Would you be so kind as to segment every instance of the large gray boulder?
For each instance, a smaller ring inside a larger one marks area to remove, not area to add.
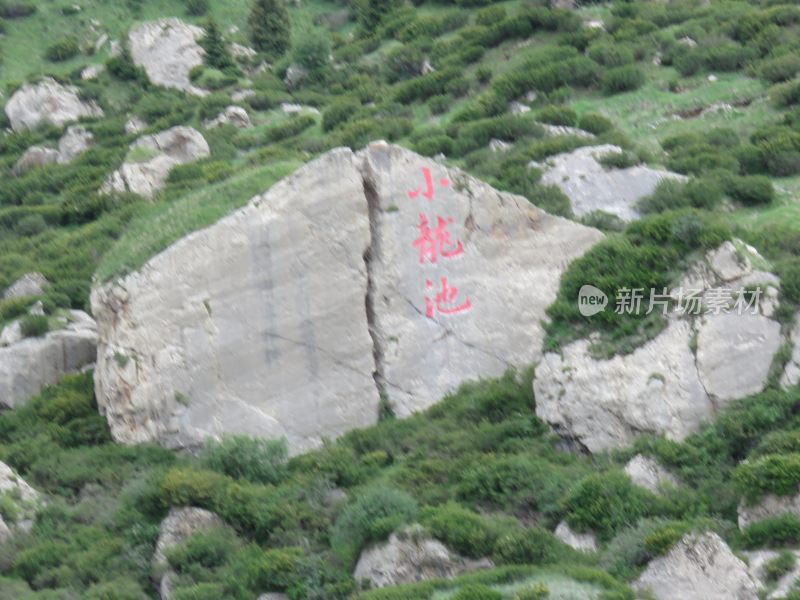
[[[786,514],[791,514],[800,517],[800,490],[795,494],[791,494],[783,496],[779,496],[774,494],[767,494],[756,503],[751,505],[744,502],[740,503],[738,510],[738,524],[740,528],[744,528],[755,523],[767,518],[775,517]]]
[[[225,125],[232,125],[238,128],[248,128],[252,126],[250,118],[246,110],[238,106],[232,105],[227,107],[214,118],[203,122],[203,127],[209,129]]]
[[[781,379],[781,385],[786,388],[796,385],[800,382],[800,315],[795,317],[795,324],[791,332],[792,351],[791,356],[785,367],[783,375]]]
[[[144,68],[149,78],[153,83],[161,86],[179,89],[197,95],[206,95],[206,91],[193,85],[188,77],[191,69],[203,63],[204,51],[197,42],[205,34],[202,28],[188,24],[177,18],[167,18],[141,24],[131,29],[128,36],[128,41],[132,58],[135,64]]]
[[[643,573],[634,583],[633,587],[638,590],[648,590],[656,600],[758,600],[759,586],[750,574],[747,566],[742,560],[735,556],[727,545],[715,532],[688,533],[672,548],[668,554],[651,561]]]
[[[637,454],[625,464],[624,471],[630,478],[632,482],[654,493],[659,493],[666,486],[676,486],[680,483],[675,476],[659,464],[656,460],[641,454]]]
[[[770,317],[777,306],[778,279],[772,273],[754,270],[751,259],[762,260],[753,249],[727,242],[692,266],[672,294],[674,298],[692,293],[699,299],[697,315],[687,314],[677,306],[671,307],[667,315],[667,327],[653,339],[629,354],[601,360],[592,355],[592,339],[578,340],[563,347],[559,353],[546,353],[537,368],[534,383],[537,415],[549,423],[559,433],[593,452],[629,446],[639,433],[663,434],[670,439],[681,440],[695,431],[732,400],[761,391],[766,385],[772,360],[783,342],[779,323]],[[757,285],[764,291],[757,306],[736,305],[741,291]],[[718,304],[721,297],[726,306]]]
[[[596,537],[592,532],[580,533],[573,530],[566,521],[561,521],[554,530],[554,534],[560,541],[576,550],[583,552],[597,552],[598,546]]]
[[[14,93],[5,105],[5,111],[14,131],[33,129],[44,123],[60,126],[84,117],[92,117],[103,116],[103,110],[92,101],[83,100],[79,97],[77,88],[63,85],[51,78],[47,77],[35,83],[25,84]]]
[[[775,550],[756,550],[758,551],[742,552],[748,563],[750,573],[753,578],[760,583],[763,588],[772,588],[766,596],[766,600],[777,600],[784,599],[788,596],[796,582],[800,579],[800,551],[796,550],[790,551],[794,556],[795,562],[794,566],[775,581],[771,579],[766,568],[768,563],[779,556],[779,552]]]
[[[320,445],[321,439],[375,423],[381,396],[386,396],[400,417],[425,409],[468,378],[499,375],[510,367],[527,365],[539,358],[546,307],[553,301],[565,266],[602,236],[598,231],[544,213],[523,198],[501,193],[472,178],[396,146],[377,143],[358,153],[338,148],[310,163],[217,224],[187,236],[126,277],[95,287],[91,302],[99,323],[100,341],[95,379],[99,405],[108,418],[115,439],[128,443],[155,441],[171,446],[192,445],[224,431],[287,438],[293,453]]]
[[[41,392],[46,386],[55,384],[66,374],[77,371],[95,362],[97,336],[94,321],[89,315],[80,311],[70,311],[70,320],[63,329],[52,331],[41,337],[23,339],[0,349],[0,407],[13,408],[25,402],[28,398]]]
[[[7,299],[20,298],[40,295],[44,293],[50,284],[46,278],[40,272],[30,272],[23,275],[4,291],[3,295],[3,299]]]
[[[59,159],[59,154],[58,150],[43,146],[35,145],[28,148],[17,161],[12,168],[12,174],[18,176],[31,169],[53,164],[57,164]]]
[[[16,163],[12,169],[13,175],[19,175],[32,168],[44,166],[50,164],[67,164],[79,155],[89,149],[94,144],[94,137],[92,133],[82,126],[74,125],[69,127],[59,140],[57,149],[35,145],[27,149]]]
[[[210,150],[207,142],[200,132],[193,128],[184,126],[177,126],[155,134],[141,137],[131,145],[126,161],[115,171],[109,177],[100,190],[105,193],[114,192],[130,192],[152,199],[156,192],[164,188],[170,172],[175,166],[196,161],[209,156]]]
[[[542,183],[558,186],[570,198],[573,212],[577,217],[599,210],[615,215],[625,221],[630,221],[640,217],[635,207],[640,199],[652,194],[659,183],[665,178],[686,179],[681,175],[640,165],[619,169],[605,169],[598,159],[605,154],[622,152],[621,147],[606,144],[602,145],[582,147],[570,152],[557,155],[548,159],[543,167]]]
[[[354,574],[355,580],[368,580],[372,586],[378,588],[437,579],[450,579],[465,572],[494,567],[489,559],[471,560],[462,557],[448,549],[445,545],[429,536],[419,527],[412,526],[401,532],[392,534],[387,542],[374,545],[364,550],[359,558]]]

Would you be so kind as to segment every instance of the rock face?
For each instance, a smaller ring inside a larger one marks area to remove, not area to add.
[[[40,272],[30,272],[25,274],[6,289],[3,295],[3,299],[7,299],[18,298],[41,295],[45,292],[46,288],[50,285],[47,279]]]
[[[653,560],[634,584],[634,588],[641,590],[649,590],[656,600],[758,600],[758,586],[749,573],[747,565],[733,554],[725,542],[715,533],[707,532],[700,534],[687,534],[677,543],[667,555]]]
[[[652,492],[657,493],[665,485],[677,486],[679,482],[673,475],[653,459],[640,454],[636,454],[626,465],[624,469],[625,473],[630,477],[633,483],[647,489]]]
[[[567,263],[602,237],[599,232],[543,213],[522,198],[497,192],[483,183],[396,146],[377,142],[358,154],[339,148],[317,159],[215,225],[189,235],[149,261],[140,271],[92,290],[92,307],[98,318],[101,341],[95,378],[99,403],[108,418],[115,439],[125,442],[157,441],[170,446],[195,445],[205,437],[227,431],[287,438],[293,453],[318,446],[322,437],[375,423],[381,395],[386,396],[400,417],[434,404],[466,378],[498,375],[509,367],[526,365],[538,358],[543,332],[540,322],[556,294],[560,275]]]
[[[26,84],[16,91],[5,105],[5,111],[14,131],[32,129],[43,123],[61,126],[69,122],[75,121],[83,117],[93,117],[102,116],[103,112],[94,102],[82,100],[78,95],[76,87],[62,85],[51,78],[44,78],[38,82]]]
[[[761,499],[759,503],[751,506],[741,503],[738,509],[738,524],[740,528],[744,528],[752,524],[767,518],[789,513],[800,517],[800,492],[794,495],[780,496],[772,494],[767,494]]]
[[[610,359],[597,359],[592,356],[590,339],[578,340],[562,348],[560,353],[547,353],[537,368],[534,383],[537,414],[553,426],[558,433],[579,443],[592,452],[628,446],[640,432],[659,433],[681,441],[731,400],[761,391],[765,387],[772,359],[782,343],[780,324],[763,314],[775,312],[778,281],[771,273],[754,270],[747,254],[757,256],[747,249],[739,250],[727,242],[692,267],[672,294],[673,298],[691,292],[699,299],[700,315],[683,314],[677,306],[669,310],[667,329],[629,355],[617,355]],[[752,284],[765,288],[759,306],[735,308],[739,292]],[[725,307],[715,304],[720,298],[726,301]]]
[[[440,542],[427,536],[421,529],[412,527],[402,532],[392,534],[387,542],[370,547],[363,551],[356,566],[354,576],[357,580],[366,579],[377,588],[437,579],[449,579],[468,571],[494,567],[488,559],[476,561],[466,559],[452,552]]]
[[[573,212],[579,217],[597,210],[613,214],[626,221],[635,220],[639,215],[634,206],[640,199],[652,194],[659,182],[665,178],[686,179],[683,176],[639,165],[622,169],[605,169],[597,158],[606,154],[622,152],[620,147],[607,145],[581,147],[571,152],[557,155],[549,159],[544,167],[542,183],[556,185],[570,198]]]
[[[796,385],[800,382],[800,316],[795,316],[795,325],[791,333],[792,347],[792,352],[791,357],[787,363],[781,381],[781,385],[786,388]]]
[[[27,149],[17,161],[12,168],[12,174],[18,176],[31,169],[57,163],[59,159],[59,153],[56,149],[35,145]]]
[[[0,347],[0,405],[10,408],[20,405],[30,397],[40,392],[46,386],[55,384],[65,374],[76,371],[94,362],[96,353],[96,331],[94,321],[89,315],[80,311],[71,311],[71,322],[63,329],[52,331],[41,337],[23,339],[6,347]]]
[[[10,467],[4,463],[0,461],[0,496],[5,496],[11,499],[16,510],[16,519],[7,521],[0,515],[0,544],[5,543],[18,530],[26,531],[30,530],[41,502],[39,493],[30,486]]]
[[[189,78],[189,73],[193,67],[203,64],[204,51],[197,42],[205,33],[200,27],[189,25],[177,18],[169,18],[143,23],[129,32],[128,40],[133,61],[139,66],[143,67],[153,84],[179,89],[197,95],[204,95],[208,92],[193,85]]]
[[[557,538],[567,545],[582,552],[595,552],[598,548],[596,538],[592,533],[579,533],[574,531],[566,521],[561,521],[555,529],[554,534]]]
[[[238,128],[248,128],[252,126],[248,113],[244,108],[238,106],[230,105],[213,119],[204,121],[203,126],[206,128],[214,128],[223,125],[232,125]]]
[[[210,156],[210,148],[201,133],[191,127],[177,126],[156,134],[141,137],[130,146],[129,156],[135,159],[138,153],[145,158],[135,162],[130,158],[123,163],[118,170],[113,172],[102,188],[103,192],[132,192],[151,199],[156,192],[164,188],[170,171],[177,165],[189,163]]]

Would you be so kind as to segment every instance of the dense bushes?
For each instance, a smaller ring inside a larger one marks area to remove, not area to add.
[[[316,123],[316,119],[310,115],[295,116],[280,124],[271,127],[265,131],[264,136],[266,141],[272,143],[278,142],[286,139],[298,135]]]
[[[789,453],[791,454],[771,454],[745,461],[738,466],[733,477],[735,483],[741,492],[750,503],[755,503],[765,494],[787,495],[796,493],[800,482],[800,454]]]
[[[605,92],[611,94],[634,90],[642,86],[645,80],[643,71],[637,67],[628,65],[614,68],[605,71],[602,77],[602,85]]]
[[[49,328],[48,318],[44,315],[26,315],[20,322],[21,333],[25,337],[39,337],[45,335]]]
[[[208,440],[203,451],[202,460],[207,467],[234,478],[243,478],[255,483],[270,484],[278,483],[285,475],[288,456],[288,448],[285,440],[268,440],[235,435],[224,435],[219,441],[212,439]]]
[[[77,39],[73,37],[66,37],[47,47],[45,51],[45,57],[49,60],[55,62],[64,61],[76,56],[79,52],[79,45]]]

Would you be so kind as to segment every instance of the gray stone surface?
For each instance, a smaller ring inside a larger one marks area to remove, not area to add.
[[[595,360],[589,352],[590,340],[580,340],[563,347],[561,354],[547,353],[537,367],[534,383],[537,415],[553,426],[557,432],[580,443],[592,452],[628,446],[639,433],[662,433],[671,439],[681,440],[698,429],[700,424],[713,418],[713,406],[699,379],[689,343],[692,332],[690,324],[684,321],[674,321],[655,338],[628,355],[618,355],[608,360]]]
[[[421,528],[412,526],[399,533],[392,534],[387,542],[371,546],[363,551],[355,568],[354,577],[357,580],[367,579],[373,587],[379,588],[436,579],[450,579],[465,572],[494,567],[489,559],[475,560],[466,559],[449,550],[446,546],[437,540],[430,538]]]
[[[39,393],[45,386],[55,384],[65,374],[79,370],[95,361],[97,335],[92,318],[79,311],[72,311],[72,321],[63,329],[52,331],[41,337],[23,339],[6,347],[0,347],[0,406],[11,408],[18,406],[32,396]]]
[[[792,514],[800,517],[800,491],[793,495],[780,496],[773,494],[766,494],[760,501],[753,505],[749,505],[742,501],[738,508],[738,524],[740,528],[744,528],[764,519],[787,514]]]
[[[51,78],[46,77],[37,82],[25,84],[14,93],[5,105],[5,111],[14,131],[33,129],[44,123],[60,126],[84,117],[91,117],[102,116],[103,112],[94,102],[82,100],[79,96],[77,88],[63,85]]]
[[[708,394],[725,401],[740,398],[761,391],[765,386],[773,358],[782,343],[779,323],[762,315],[728,313],[716,315],[708,315],[698,327],[697,348],[697,365],[701,381]]]
[[[16,510],[14,520],[5,520],[0,517],[0,543],[9,539],[18,531],[29,531],[32,526],[38,511],[43,504],[43,500],[40,494],[29,485],[7,464],[0,462],[0,496],[5,496],[11,499]]]
[[[768,576],[765,568],[768,563],[779,556],[779,552],[774,550],[757,550],[742,553],[747,561],[750,573],[753,578],[760,583],[763,588],[772,587],[771,591],[766,595],[766,600],[778,600],[786,598],[794,585],[800,578],[800,551],[796,550],[791,551],[795,558],[795,563],[793,568],[783,575],[776,581],[771,581]]]
[[[131,29],[127,38],[134,63],[144,68],[150,80],[157,85],[178,89],[197,95],[206,95],[206,91],[193,85],[189,78],[189,73],[193,67],[203,64],[204,51],[197,42],[204,35],[203,28],[188,24],[177,18],[167,18],[141,24]]]
[[[640,199],[652,194],[659,182],[665,178],[686,179],[681,175],[640,165],[627,168],[606,170],[596,159],[604,154],[620,152],[621,148],[611,145],[605,145],[581,147],[571,152],[557,155],[547,160],[542,177],[542,183],[556,185],[570,198],[573,211],[577,216],[582,216],[599,209],[627,221],[635,220],[639,215],[635,206]]]
[[[208,129],[217,127],[223,125],[232,125],[238,128],[248,128],[252,126],[249,115],[245,109],[238,106],[232,105],[227,107],[214,118],[203,122],[203,126]]]
[[[40,272],[29,272],[22,276],[4,291],[3,299],[7,299],[18,298],[41,295],[45,292],[46,288],[50,285],[47,279]]]
[[[595,535],[591,533],[578,533],[573,530],[566,521],[561,521],[555,529],[554,534],[560,541],[576,550],[583,552],[594,552],[598,550],[597,541]]]
[[[68,127],[66,131],[59,140],[58,149],[58,163],[65,164],[70,162],[76,157],[90,148],[94,143],[94,137],[92,133],[82,126],[75,125]]]
[[[134,163],[129,159],[111,174],[100,190],[105,193],[116,192],[130,192],[152,199],[156,192],[165,187],[169,173],[175,166],[197,161],[210,155],[210,149],[204,137],[193,127],[177,126],[155,134],[141,137],[131,145],[129,156],[144,152],[146,159]]]
[[[561,273],[569,262],[602,237],[599,232],[543,213],[522,198],[500,193],[480,182],[399,147],[378,143],[357,154],[341,148],[318,158],[215,225],[189,235],[149,261],[137,272],[92,290],[92,306],[99,323],[100,341],[95,379],[99,405],[108,418],[115,439],[126,443],[157,441],[170,446],[192,445],[225,431],[287,438],[293,453],[318,446],[323,436],[331,437],[376,422],[380,393],[385,393],[399,417],[426,409],[466,379],[502,374],[508,367],[528,365],[539,357],[545,308],[555,299]],[[451,255],[461,242],[461,254],[421,264],[414,243],[421,213],[445,219],[452,239],[442,247]],[[433,200],[406,192],[425,186],[423,168],[429,169],[436,190]],[[436,302],[443,276],[454,295]],[[449,315],[442,311],[468,304],[468,311]]]
[[[747,565],[732,553],[729,547],[716,533],[707,532],[702,534],[690,533],[685,535],[672,549],[668,554],[651,561],[640,577],[634,582],[633,587],[638,590],[649,590],[656,600],[758,600],[758,585],[749,573]]]
[[[658,493],[665,485],[670,486],[677,486],[679,482],[676,477],[659,464],[656,460],[638,453],[625,465],[624,469],[625,473],[629,476],[634,484],[641,486],[654,493]]]
[[[35,145],[28,148],[19,158],[12,168],[12,174],[18,176],[33,168],[37,168],[57,163],[59,159],[59,152],[55,149],[43,146]]]

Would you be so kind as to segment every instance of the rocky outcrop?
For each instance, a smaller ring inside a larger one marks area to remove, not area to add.
[[[794,556],[795,564],[789,571],[782,575],[775,581],[770,580],[766,568],[767,564],[779,556],[779,552],[774,550],[757,550],[743,553],[748,563],[750,573],[753,578],[761,584],[763,588],[772,588],[766,596],[766,600],[777,600],[784,599],[788,596],[796,582],[800,579],[800,551],[791,551]]]
[[[437,579],[449,579],[469,571],[494,567],[492,562],[486,559],[474,561],[464,558],[449,550],[444,544],[428,536],[421,528],[413,526],[399,533],[392,534],[387,542],[375,545],[363,551],[358,561],[354,574],[355,580],[368,580],[372,586],[378,588]]]
[[[630,477],[632,482],[654,493],[657,493],[662,490],[664,486],[677,486],[679,483],[676,477],[661,466],[658,462],[651,458],[637,453],[624,467],[624,472]]]
[[[554,534],[560,541],[576,550],[583,552],[595,552],[598,548],[596,537],[593,533],[578,533],[573,530],[566,521],[561,521],[554,531]]]
[[[32,526],[38,510],[42,504],[42,500],[38,492],[29,485],[5,463],[0,462],[0,495],[9,499],[14,507],[14,520],[0,516],[0,544],[4,544],[18,531],[29,531]]]
[[[619,169],[606,170],[598,160],[602,155],[622,152],[618,146],[606,145],[584,147],[549,158],[543,166],[542,183],[558,186],[571,200],[572,210],[576,216],[582,216],[598,210],[613,214],[627,222],[636,219],[639,215],[635,207],[639,200],[652,194],[659,183],[665,178],[686,179],[681,175],[640,165]]]
[[[791,356],[785,367],[781,382],[782,387],[787,388],[796,385],[800,382],[800,315],[795,317],[795,324],[791,334],[792,351]]]
[[[553,426],[556,431],[593,452],[628,446],[640,432],[663,434],[671,439],[681,440],[695,431],[731,400],[761,391],[766,384],[771,363],[782,342],[779,324],[764,314],[775,311],[779,280],[771,273],[754,270],[749,255],[761,260],[753,250],[727,242],[691,267],[672,295],[673,299],[692,294],[698,299],[696,316],[683,309],[694,310],[688,302],[669,308],[666,330],[629,354],[600,360],[592,355],[592,340],[584,339],[568,344],[558,353],[547,353],[537,367],[534,383],[537,414]],[[739,294],[752,286],[762,287],[762,302],[749,307]]]
[[[50,284],[46,278],[40,272],[30,272],[25,274],[7,288],[3,294],[3,299],[21,298],[40,295],[44,293]]]
[[[39,393],[47,386],[57,383],[59,379],[68,373],[77,371],[95,361],[97,337],[94,320],[88,315],[80,311],[70,311],[70,320],[63,329],[52,331],[42,337],[25,338],[6,347],[0,347],[0,406],[11,408],[18,406],[30,397]]]
[[[208,129],[217,127],[223,125],[232,125],[238,128],[248,128],[252,126],[249,115],[245,109],[238,106],[232,105],[227,107],[214,118],[203,122],[203,127]]]
[[[175,572],[170,569],[166,555],[169,550],[181,544],[197,533],[203,531],[224,525],[223,521],[215,513],[196,507],[182,507],[171,509],[168,515],[160,524],[159,535],[152,560],[153,577],[158,584],[161,600],[169,600],[172,596],[173,581],[176,576]]]
[[[48,77],[37,82],[25,84],[14,93],[5,105],[5,111],[14,131],[33,129],[44,123],[60,126],[84,117],[95,117],[103,115],[103,111],[92,101],[83,100],[79,97],[77,88],[70,86],[65,86]]]
[[[206,91],[193,85],[188,77],[191,69],[202,64],[204,52],[197,41],[205,34],[202,28],[188,24],[177,18],[168,18],[156,21],[146,22],[130,30],[128,37],[131,55],[135,64],[144,68],[151,82],[157,85],[178,89],[197,95],[206,95]]]
[[[156,192],[164,188],[170,171],[177,165],[189,163],[210,156],[210,148],[201,133],[191,127],[178,126],[155,134],[142,137],[131,145],[127,160],[112,174],[100,190],[105,193],[116,192],[130,192],[152,199]]]
[[[32,168],[44,166],[50,164],[66,164],[72,161],[75,157],[89,149],[94,143],[93,134],[83,127],[75,125],[68,128],[59,141],[57,150],[52,148],[41,146],[32,146],[21,156],[12,169],[13,175],[19,175]]]
[[[747,565],[733,554],[725,542],[715,533],[707,532],[702,534],[690,533],[685,535],[672,549],[669,553],[650,562],[643,574],[635,581],[633,587],[638,590],[648,590],[656,600],[758,600],[758,586],[748,571]]]
[[[95,376],[98,401],[118,442],[157,441],[170,446],[195,445],[207,436],[227,431],[287,439],[293,452],[315,447],[322,439],[376,422],[380,397],[386,397],[399,417],[427,408],[468,378],[499,375],[510,367],[528,365],[540,356],[545,308],[554,300],[565,265],[602,237],[598,231],[546,214],[520,197],[501,193],[470,177],[395,146],[377,143],[356,154],[346,149],[336,149],[315,160],[213,226],[191,234],[149,261],[137,272],[93,289],[91,306],[98,319],[101,339]]]
[[[773,494],[766,494],[757,504],[749,505],[742,501],[738,508],[738,524],[740,528],[744,528],[764,519],[779,516],[785,514],[791,514],[800,517],[800,491],[796,494],[792,495],[780,496]]]

